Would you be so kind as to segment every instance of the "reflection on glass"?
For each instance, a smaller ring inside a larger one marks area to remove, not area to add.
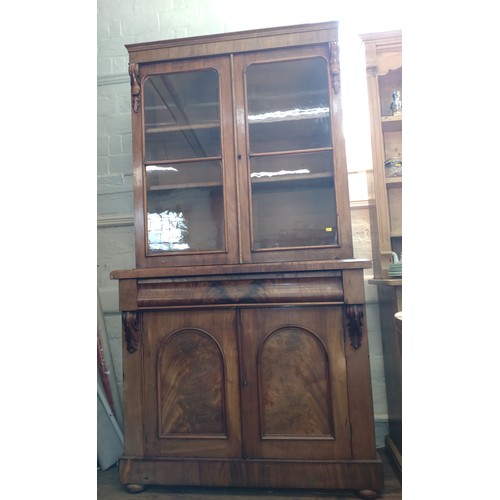
[[[312,58],[250,65],[246,71],[248,122],[250,150],[250,171],[252,202],[252,244],[254,250],[332,245],[338,245],[337,218],[333,171],[333,154],[330,119],[330,100],[328,86],[328,64],[324,58]]]
[[[148,213],[148,237],[150,250],[155,251],[183,250],[189,248],[188,244],[184,242],[184,239],[187,227],[183,213],[170,212],[167,210],[161,213]]]
[[[266,122],[276,122],[294,119],[309,119],[313,118],[317,119],[326,118],[329,114],[329,108],[325,107],[320,108],[306,109],[297,109],[282,111],[267,112],[260,114],[248,116],[249,123]]]
[[[298,170],[282,170],[275,172],[257,172],[251,173],[251,178],[255,178],[259,179],[265,177],[274,177],[279,176],[292,175],[309,174],[311,170],[305,169],[300,169]]]
[[[144,84],[145,146],[144,155],[146,163],[145,167],[147,216],[147,241],[149,254],[185,251],[212,251],[225,249],[224,214],[224,203],[222,173],[219,88],[219,74],[214,69],[148,76]]]
[[[203,187],[154,191],[150,192],[147,199],[148,227],[148,247],[149,253],[180,251],[209,251],[224,248],[223,199],[222,186],[207,188]]]
[[[278,178],[283,180],[290,176],[297,178],[301,177],[305,179],[333,177],[332,160],[332,155],[330,151],[323,151],[319,152],[314,152],[287,154],[285,155],[279,154],[260,156],[256,156],[251,159],[251,178],[257,182],[257,179],[268,177]]]
[[[331,146],[330,119],[327,62],[321,58],[306,59],[257,64],[250,65],[247,69],[248,118],[251,153],[256,153],[316,148]]]

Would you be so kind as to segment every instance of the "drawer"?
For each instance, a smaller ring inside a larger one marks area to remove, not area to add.
[[[139,280],[137,302],[138,308],[176,307],[183,306],[225,305],[235,304],[240,305],[265,304],[330,303],[342,302],[344,297],[341,273],[334,273],[325,276],[323,273],[317,276],[269,276],[219,277],[215,279],[211,278],[206,280],[194,279]]]

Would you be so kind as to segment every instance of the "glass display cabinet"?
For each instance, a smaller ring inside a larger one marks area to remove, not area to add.
[[[115,271],[110,275],[119,281],[120,306],[123,316],[125,451],[120,463],[120,480],[132,492],[151,484],[182,485],[356,489],[363,498],[375,498],[383,488],[383,467],[376,451],[367,335],[364,314],[364,271],[372,263],[353,258],[350,212],[342,125],[340,75],[337,23],[331,22],[127,45],[130,63],[136,246],[136,269]]]

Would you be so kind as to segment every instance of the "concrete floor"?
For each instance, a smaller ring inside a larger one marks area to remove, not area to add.
[[[98,469],[97,474],[97,500],[221,500],[263,500],[267,499],[278,500],[322,500],[327,499],[334,500],[355,499],[359,497],[353,492],[345,491],[295,490],[244,489],[226,488],[180,487],[173,487],[151,486],[141,493],[135,494],[128,493],[118,481],[118,466],[114,466],[105,471]],[[385,487],[379,499],[383,500],[402,500],[402,494],[401,485],[382,450],[380,450],[380,455],[384,463],[385,477]]]

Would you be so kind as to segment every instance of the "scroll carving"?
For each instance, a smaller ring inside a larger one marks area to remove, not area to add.
[[[362,306],[352,305],[346,307],[347,322],[348,321],[347,326],[351,345],[354,349],[358,349],[361,345],[362,334],[363,316],[363,310]]]
[[[136,312],[123,312],[122,317],[122,321],[124,329],[125,335],[125,339],[127,347],[127,351],[130,353],[134,353],[138,347],[140,331],[138,317]]]
[[[329,44],[330,67],[330,71],[332,78],[332,85],[335,95],[340,91],[340,72],[339,55],[339,51],[338,42],[334,41]]]
[[[129,72],[131,83],[132,105],[134,112],[138,112],[139,107],[140,103],[141,85],[139,67],[138,63],[130,63],[129,66]]]

